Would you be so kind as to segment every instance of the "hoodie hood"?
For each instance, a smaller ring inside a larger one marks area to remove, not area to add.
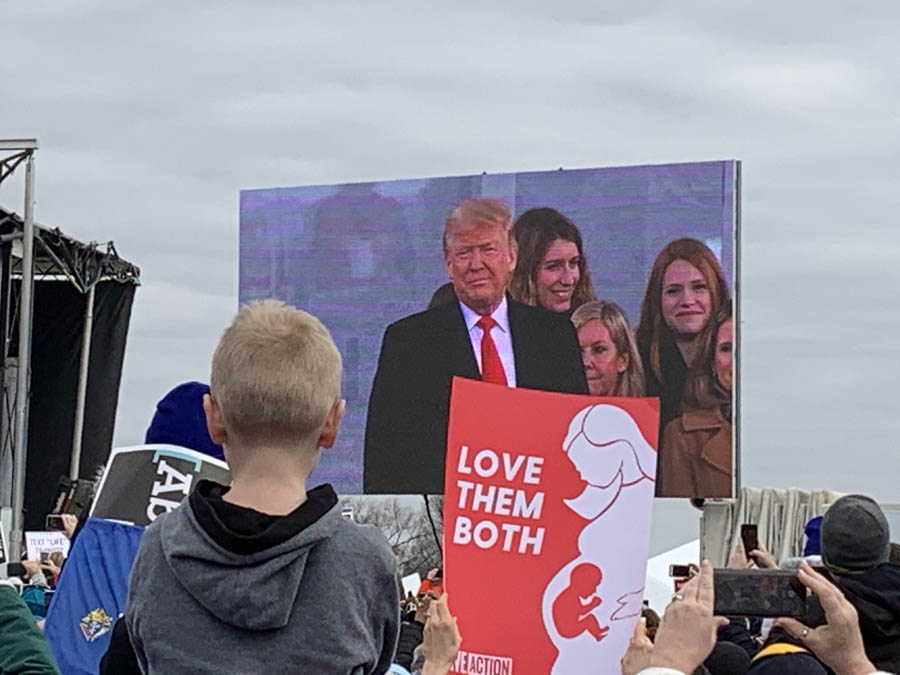
[[[333,534],[341,524],[340,508],[336,505],[295,535],[280,543],[264,550],[248,554],[232,553],[216,543],[199,524],[190,503],[187,501],[160,521],[160,537],[163,554],[168,565],[187,593],[220,621],[244,630],[266,630],[282,628],[287,624],[292,613],[309,556],[317,546]]]

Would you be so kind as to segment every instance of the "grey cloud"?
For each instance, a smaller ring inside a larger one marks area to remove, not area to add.
[[[450,7],[409,2],[152,3],[151,2],[32,2],[4,8],[5,59],[0,66],[7,93],[0,116],[0,135],[38,135],[43,143],[38,160],[38,218],[84,239],[115,239],[121,254],[142,266],[146,284],[137,294],[115,439],[121,443],[139,441],[157,399],[178,381],[205,378],[211,349],[237,304],[237,194],[243,188],[424,176],[732,158],[744,159],[743,245],[744,473],[747,484],[823,486],[893,497],[895,478],[877,466],[896,460],[899,411],[895,389],[899,239],[895,223],[900,203],[900,66],[896,57],[900,6],[891,0],[860,5],[809,1],[760,5],[698,2],[463,2]],[[662,504],[688,525],[665,529],[688,537],[697,530],[690,513]],[[0,200],[18,210],[15,193],[3,187]]]

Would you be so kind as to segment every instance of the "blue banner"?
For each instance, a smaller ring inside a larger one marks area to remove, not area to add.
[[[109,644],[113,625],[120,614],[125,610],[130,572],[139,547],[144,528],[91,517],[76,538],[64,567],[46,619],[44,633],[63,674],[94,674],[98,672],[99,664]]]

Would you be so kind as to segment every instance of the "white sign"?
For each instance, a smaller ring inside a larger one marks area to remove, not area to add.
[[[230,475],[226,463],[190,449],[169,445],[149,445],[114,449],[110,456],[91,511],[91,516],[120,521],[146,527],[160,515],[174,510],[190,493],[196,483],[201,479],[209,479],[225,485],[230,484]]]
[[[25,532],[27,559],[34,561],[40,561],[42,553],[48,553],[61,552],[64,558],[68,556],[70,546],[70,542],[63,532],[59,531],[36,531],[32,532]]]
[[[416,595],[421,584],[421,579],[419,573],[413,573],[402,578],[401,581],[404,599],[410,593]]]

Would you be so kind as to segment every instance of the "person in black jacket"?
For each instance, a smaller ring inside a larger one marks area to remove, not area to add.
[[[455,375],[509,386],[570,393],[588,393],[575,330],[566,316],[516,302],[507,296],[506,289],[516,262],[516,245],[511,230],[512,214],[504,202],[496,199],[473,199],[459,205],[446,219],[444,237],[445,266],[458,299],[392,323],[385,332],[369,403],[365,446],[364,491],[368,493],[401,493],[442,494],[451,380]]]
[[[865,649],[869,658],[879,669],[891,672],[900,672],[900,565],[890,562],[889,525],[881,509],[873,499],[860,495],[846,495],[832,504],[823,516],[821,536],[822,557],[835,583],[857,611]]]

